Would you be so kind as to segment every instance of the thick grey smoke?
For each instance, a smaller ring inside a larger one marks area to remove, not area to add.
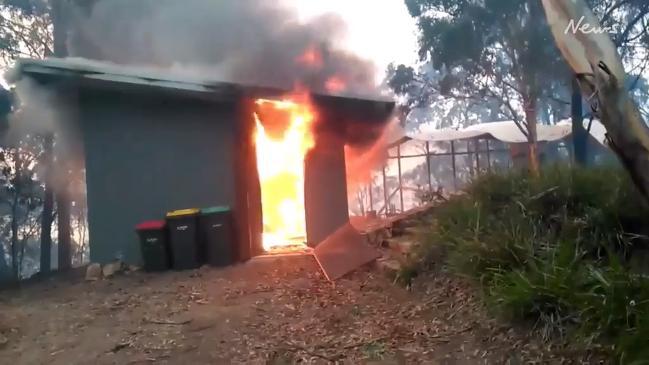
[[[205,78],[290,89],[298,84],[313,91],[347,94],[376,95],[374,65],[340,49],[340,40],[344,37],[346,28],[342,20],[332,15],[321,16],[307,24],[300,24],[295,13],[270,0],[100,0],[89,10],[76,10],[68,45],[71,56],[102,60],[123,64],[154,65],[166,67],[182,65],[212,72]]]
[[[71,56],[137,66],[157,66],[176,74],[188,74],[193,77],[280,88],[290,90],[298,86],[317,92],[352,96],[381,97],[375,81],[376,69],[372,63],[341,49],[347,28],[341,19],[333,15],[326,15],[314,19],[307,24],[301,23],[294,12],[285,8],[276,0],[98,0],[90,10],[85,9],[74,12],[68,46]],[[390,142],[381,124],[347,123],[353,137],[348,141],[347,162],[354,172],[350,177],[351,189],[368,179],[372,170],[381,166],[385,159],[385,144]]]

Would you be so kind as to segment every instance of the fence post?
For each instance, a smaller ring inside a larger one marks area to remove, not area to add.
[[[398,181],[399,185],[400,201],[401,212],[404,212],[403,189],[402,182],[401,157],[401,145],[400,143],[397,147],[398,170]]]
[[[429,142],[426,142],[426,159],[427,167],[428,179],[429,189],[432,193],[433,188],[432,187],[431,166],[430,159],[430,151]]]
[[[488,172],[491,173],[491,167],[490,144],[490,140],[488,139],[486,139],[486,150],[487,154]]]
[[[385,214],[387,217],[388,213],[388,209],[389,201],[387,188],[386,173],[385,168],[386,170],[385,164],[382,170],[383,187],[384,199],[384,204]]]
[[[471,146],[470,139],[466,139],[466,145],[468,157],[470,172],[472,180],[473,179],[475,175],[475,170],[473,154],[471,151]]]
[[[454,141],[451,141],[451,150],[452,162],[453,178],[454,188],[457,192],[458,186],[457,181],[456,160],[455,149],[455,145]]]
[[[475,151],[476,161],[476,165],[477,175],[479,175],[481,174],[480,163],[480,157],[479,155],[480,151],[480,147],[479,138],[476,138],[474,141]]]
[[[373,202],[373,195],[372,191],[373,185],[373,179],[371,179],[368,187],[369,191],[369,197],[370,211],[374,211]]]

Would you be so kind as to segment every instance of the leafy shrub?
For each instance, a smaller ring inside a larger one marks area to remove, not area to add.
[[[467,189],[467,194],[454,198],[436,210],[434,225],[422,240],[421,261],[416,263],[420,268],[429,264],[430,252],[444,248],[446,265],[454,272],[474,279],[483,286],[486,301],[494,310],[510,319],[532,321],[545,338],[570,335],[589,343],[594,341],[608,346],[618,363],[640,363],[649,357],[649,279],[629,270],[627,260],[649,243],[649,210],[637,193],[624,172],[616,169],[580,169],[554,168],[543,172],[542,178],[534,179],[524,174],[488,175],[480,178]]]

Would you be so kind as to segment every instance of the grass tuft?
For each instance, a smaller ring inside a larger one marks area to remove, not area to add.
[[[411,277],[418,271],[439,263],[439,253],[444,252],[443,264],[456,273],[473,279],[483,287],[486,302],[494,311],[513,321],[530,321],[545,338],[577,339],[587,344],[597,343],[609,347],[616,362],[626,364],[641,363],[649,358],[649,280],[643,271],[633,268],[632,262],[646,253],[649,246],[649,210],[623,171],[609,168],[585,169],[572,169],[556,167],[543,172],[541,178],[535,179],[521,173],[484,176],[472,183],[465,195],[455,197],[435,212],[435,223],[422,237],[422,245],[416,262],[404,268],[404,276]]]

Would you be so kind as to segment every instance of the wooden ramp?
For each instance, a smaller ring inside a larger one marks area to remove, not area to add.
[[[367,243],[364,237],[348,222],[319,244],[314,250],[314,255],[318,263],[328,280],[333,281],[338,279],[364,265],[374,261],[381,256],[380,252]]]

